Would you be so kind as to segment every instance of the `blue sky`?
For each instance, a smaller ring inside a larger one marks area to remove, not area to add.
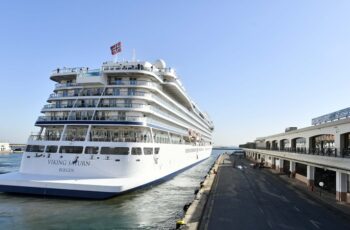
[[[103,61],[111,59],[109,47],[117,41],[123,41],[123,52],[120,58],[131,59],[132,49],[136,50],[137,59],[151,61],[161,58],[177,70],[185,87],[190,95],[199,106],[210,114],[215,124],[214,142],[218,145],[231,145],[253,140],[257,137],[282,132],[286,126],[304,127],[311,125],[311,118],[340,109],[349,107],[350,65],[350,1],[283,1],[279,0],[215,1],[160,1],[62,1],[11,1],[0,1],[1,12],[0,17],[0,63],[1,67],[0,114],[0,140],[21,143],[25,143],[31,131],[35,131],[34,123],[54,86],[49,77],[51,70],[60,67],[88,66],[92,68],[99,68]]]

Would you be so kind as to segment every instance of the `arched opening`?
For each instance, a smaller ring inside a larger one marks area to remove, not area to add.
[[[334,135],[330,134],[321,134],[323,135],[319,135],[311,137],[310,138],[310,147],[309,152],[313,154],[322,155],[336,155],[336,151],[335,144]]]
[[[292,138],[291,144],[291,148],[293,152],[302,153],[306,153],[307,146],[306,145],[306,138],[302,137],[298,137],[293,139]]]
[[[289,151],[290,149],[290,141],[287,139],[282,139],[284,140],[280,140],[280,151]]]
[[[345,133],[340,135],[340,150],[343,157],[345,156],[350,157],[350,133]]]
[[[271,148],[271,144],[268,140],[266,143],[266,149],[270,150]]]
[[[272,143],[271,149],[274,150],[278,150],[278,144],[277,140],[273,140]]]

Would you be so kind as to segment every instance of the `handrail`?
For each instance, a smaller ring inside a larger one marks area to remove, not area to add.
[[[39,116],[37,120],[37,122],[42,121],[62,121],[60,120],[67,121],[76,121],[85,120],[100,121],[104,120],[105,121],[139,121],[143,122],[147,119],[146,118],[138,116],[103,116],[105,117],[99,116],[93,118],[91,117],[77,117],[69,116],[71,117],[58,116],[54,117],[46,116]]]
[[[82,86],[82,84],[78,83],[58,83],[56,84],[55,85],[55,89],[63,88],[67,87],[71,87]]]
[[[113,82],[111,82],[107,85],[128,85],[126,86],[132,85],[130,86],[134,85],[139,86],[139,85],[143,85],[155,87],[161,89],[160,85],[157,83],[149,81],[137,80],[133,81],[135,80],[116,80]]]
[[[75,73],[88,72],[88,68],[86,67],[81,67],[67,68],[63,67],[65,68],[58,68],[54,70],[52,70],[52,75],[58,75],[64,73]]]

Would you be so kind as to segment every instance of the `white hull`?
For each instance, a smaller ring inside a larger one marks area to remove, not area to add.
[[[211,155],[212,146],[197,146],[166,144],[124,143],[123,146],[134,147],[160,147],[160,154],[144,155],[122,155],[80,154],[78,160],[76,160],[77,154],[38,154],[25,152],[23,155],[20,170],[19,172],[0,175],[0,190],[7,192],[33,193],[38,194],[79,197],[92,198],[107,198],[159,180],[206,159]]]

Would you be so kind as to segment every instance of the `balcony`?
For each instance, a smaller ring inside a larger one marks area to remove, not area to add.
[[[61,98],[64,97],[75,97],[79,95],[77,94],[72,93],[64,94],[59,93],[61,94],[52,93],[51,95],[50,93],[49,99]]]
[[[41,109],[44,110],[56,109],[67,108],[72,108],[73,106],[74,105],[65,104],[57,105],[59,104],[54,105],[56,104],[47,104]]]
[[[97,116],[92,118],[92,117],[87,116],[77,117],[57,116],[53,117],[47,116],[39,116],[36,122],[40,122],[63,121],[124,121],[141,122],[145,122],[146,120],[146,118],[145,117],[135,116]]]
[[[82,86],[82,84],[76,83],[58,83],[56,84],[55,85],[55,89],[59,89],[71,87],[77,87]]]
[[[103,104],[99,105],[99,108],[149,108],[150,106],[145,104],[131,103],[119,103],[115,104]]]
[[[132,93],[128,92],[104,92],[106,93],[102,96],[138,96],[147,97],[151,97],[151,94],[149,93],[141,92],[135,91],[137,92],[130,92]]]
[[[52,71],[52,75],[60,75],[71,74],[75,74],[85,72],[89,71],[88,70],[88,68],[84,67],[77,67],[73,68],[58,68]]]
[[[138,81],[130,80],[132,81],[120,80],[115,80],[117,81],[109,82],[109,85],[115,85],[132,86],[147,86],[154,87],[160,89],[161,89],[161,87],[158,83],[147,81]]]
[[[32,134],[31,136],[30,134],[28,141],[58,141],[60,140],[60,136],[46,135]]]

